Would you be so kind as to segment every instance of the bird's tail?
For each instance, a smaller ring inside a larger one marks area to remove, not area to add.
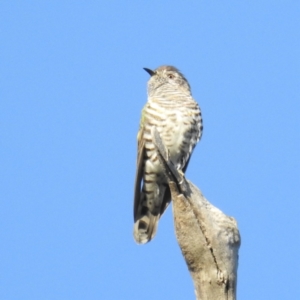
[[[148,242],[152,239],[153,239],[156,233],[157,228],[159,219],[160,218],[160,214],[156,215],[152,214],[148,208],[144,206],[138,211],[135,219],[134,228],[134,237],[135,241],[139,244],[144,244]]]
[[[171,200],[170,188],[166,185],[160,185],[159,189],[160,193],[153,198],[145,199],[149,197],[143,192],[141,192],[140,197],[140,201],[137,202],[137,206],[134,215],[134,237],[135,241],[139,244],[144,244],[148,242],[153,239],[156,233],[158,225],[159,220],[168,206]]]

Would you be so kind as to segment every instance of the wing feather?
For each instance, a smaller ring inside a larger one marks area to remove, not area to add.
[[[145,148],[145,142],[142,138],[143,130],[143,128],[141,128],[138,134],[138,152],[137,161],[136,172],[135,183],[134,202],[134,221],[136,221],[137,211],[139,206],[141,195],[141,185],[143,177],[143,170],[144,166],[143,164],[144,160]]]

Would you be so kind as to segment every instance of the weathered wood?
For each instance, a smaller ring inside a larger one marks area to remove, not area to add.
[[[187,181],[182,173],[177,171],[170,160],[168,155],[168,151],[165,147],[155,127],[152,131],[152,138],[157,150],[159,159],[169,180],[173,203],[173,214],[175,227],[176,237],[186,262],[195,286],[196,299],[209,300],[231,300],[236,299],[237,274],[238,260],[238,252],[240,244],[240,236],[235,219],[226,215],[207,201],[198,188],[189,181]]]

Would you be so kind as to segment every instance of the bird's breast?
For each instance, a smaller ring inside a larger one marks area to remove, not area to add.
[[[169,104],[167,107],[156,102],[152,103],[150,102],[147,106],[145,118],[145,133],[147,136],[148,147],[146,144],[147,152],[151,151],[150,155],[154,156],[153,153],[154,145],[153,145],[149,134],[153,126],[155,126],[160,134],[162,140],[169,151],[170,157],[174,164],[177,165],[181,163],[183,154],[189,155],[191,147],[191,139],[189,135],[194,125],[194,116],[195,114],[194,109],[181,105],[171,107]]]

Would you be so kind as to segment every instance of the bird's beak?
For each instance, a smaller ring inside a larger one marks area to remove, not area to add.
[[[150,76],[152,76],[156,73],[150,69],[146,68],[143,68],[146,72],[150,74]]]

